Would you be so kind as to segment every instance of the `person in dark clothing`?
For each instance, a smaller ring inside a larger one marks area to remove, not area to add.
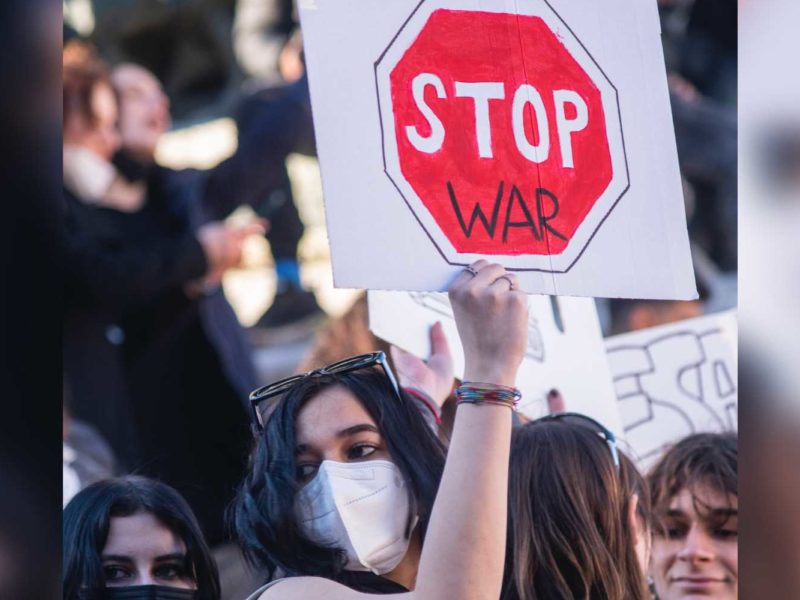
[[[278,290],[273,303],[257,323],[255,327],[268,329],[295,322],[302,322],[321,314],[313,294],[303,288],[300,278],[297,251],[304,228],[296,207],[285,163],[287,156],[292,153],[316,156],[309,87],[302,54],[302,43],[295,0],[237,0],[233,30],[233,47],[238,64],[248,78],[244,86],[245,93],[233,114],[240,134],[248,136],[262,146],[263,164],[279,178],[254,207],[258,213],[274,224],[267,235],[275,261]]]
[[[188,496],[213,542],[222,539],[222,513],[244,463],[247,422],[243,402],[247,389],[255,384],[255,375],[241,329],[218,284],[225,270],[239,262],[244,236],[264,231],[260,224],[238,229],[200,216],[201,205],[191,197],[194,188],[154,170],[149,176],[152,180],[132,182],[109,161],[121,142],[116,127],[117,108],[105,65],[86,46],[66,47],[64,56],[65,294],[64,367],[72,392],[74,415],[94,425],[109,442],[125,467],[168,480]]]
[[[197,215],[202,219],[223,219],[240,205],[248,205],[272,224],[267,233],[275,261],[278,279],[277,294],[268,319],[259,323],[265,327],[272,327],[322,314],[312,293],[302,289],[296,253],[304,229],[295,205],[285,163],[286,155],[302,147],[310,154],[313,150],[313,135],[307,86],[302,80],[289,87],[259,93],[243,106],[240,115],[238,148],[234,155],[210,170],[190,169],[175,171],[158,167],[155,162],[156,145],[161,136],[170,126],[169,102],[158,80],[145,68],[132,64],[121,64],[114,69],[113,81],[121,102],[120,128],[123,140],[123,149],[115,162],[131,180],[143,181],[155,173],[170,180],[170,185],[192,188],[190,205],[200,205]]]

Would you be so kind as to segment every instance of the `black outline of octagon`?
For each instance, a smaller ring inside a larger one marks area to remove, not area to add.
[[[529,272],[558,273],[568,273],[581,257],[605,221],[625,194],[630,188],[630,176],[627,155],[617,88],[581,41],[553,7],[548,0],[542,0],[569,32],[589,57],[614,91],[615,100],[617,107],[620,131],[627,184],[605,214],[600,220],[573,261],[562,271],[544,269],[540,268],[507,268],[508,271]],[[467,263],[451,262],[431,235],[388,171],[386,163],[385,136],[380,98],[378,90],[378,67],[381,62],[400,34],[420,8],[428,0],[421,0],[407,18],[389,43],[374,64],[375,86],[381,136],[381,149],[385,174],[391,182],[428,238],[446,263],[455,266],[467,266]]]

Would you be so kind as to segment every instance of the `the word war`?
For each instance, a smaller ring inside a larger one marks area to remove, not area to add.
[[[485,210],[479,201],[475,201],[467,223],[462,207],[453,184],[449,180],[446,184],[449,200],[464,236],[470,238],[480,230],[476,230],[476,223],[480,222],[486,235],[493,241],[499,232],[503,243],[508,243],[509,230],[521,228],[529,229],[534,239],[541,242],[545,237],[545,232],[566,241],[566,237],[550,223],[556,218],[559,212],[559,201],[555,194],[542,187],[536,187],[527,199],[516,184],[506,185],[505,181],[500,181],[490,212]],[[487,217],[487,212],[491,215]]]

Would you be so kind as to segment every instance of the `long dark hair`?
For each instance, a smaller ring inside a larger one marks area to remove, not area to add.
[[[285,575],[312,575],[336,579],[346,564],[345,551],[313,544],[300,530],[293,513],[295,495],[301,487],[296,479],[295,450],[295,421],[300,408],[309,400],[325,389],[337,385],[344,387],[356,397],[376,423],[393,461],[408,484],[411,503],[419,517],[418,528],[423,539],[444,466],[445,455],[443,446],[426,422],[413,401],[403,391],[399,400],[386,377],[374,368],[343,374],[306,377],[281,399],[258,436],[251,456],[249,469],[229,514],[230,523],[248,561],[266,570],[269,577],[274,577],[278,568]]]
[[[105,585],[101,557],[108,536],[111,518],[129,516],[139,512],[146,512],[153,515],[185,543],[192,576],[197,586],[197,600],[220,600],[220,589],[217,568],[195,517],[186,501],[169,485],[136,475],[97,481],[78,493],[65,507],[63,518],[63,596],[65,600],[89,600]]]
[[[556,420],[530,423],[516,430],[512,437],[509,479],[509,507],[508,546],[502,599],[509,600],[644,600],[648,598],[644,574],[639,562],[628,523],[628,515],[632,494],[638,495],[638,515],[645,527],[649,518],[649,500],[645,482],[631,461],[620,451],[620,469],[614,465],[609,447],[596,433],[583,426]]]

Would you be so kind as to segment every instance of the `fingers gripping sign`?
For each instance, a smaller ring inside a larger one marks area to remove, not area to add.
[[[527,325],[528,313],[527,296],[517,289],[516,277],[497,264],[491,264],[483,259],[471,264],[471,270],[466,269],[458,276],[450,287],[449,294],[465,356],[465,380],[515,386],[516,373],[523,358],[527,342]]]

